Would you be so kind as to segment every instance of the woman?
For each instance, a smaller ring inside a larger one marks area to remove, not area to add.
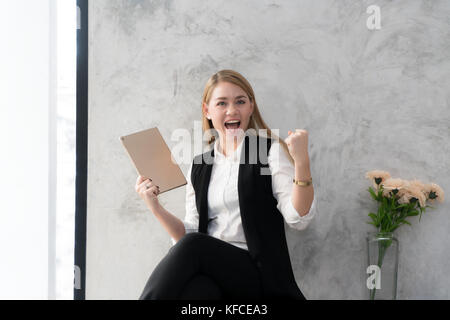
[[[300,230],[304,229],[314,216],[314,191],[311,177],[308,150],[308,133],[304,130],[290,131],[285,141],[278,138],[267,126],[260,115],[253,90],[247,80],[240,74],[231,70],[222,70],[213,75],[207,82],[202,99],[203,131],[213,130],[218,135],[212,135],[208,144],[215,143],[211,150],[195,157],[189,170],[186,191],[186,215],[183,222],[163,208],[158,201],[159,188],[149,178],[138,176],[136,190],[172,238],[174,245],[153,271],[139,299],[259,299],[263,298],[282,299],[305,299],[295,281],[290,261],[284,230],[284,220],[290,227]],[[266,138],[259,134],[259,129],[267,129]]]

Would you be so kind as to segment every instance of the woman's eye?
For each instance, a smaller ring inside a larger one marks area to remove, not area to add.
[[[217,105],[224,106],[225,104],[225,102],[221,101],[217,103]],[[245,101],[243,100],[238,100],[238,104],[245,104]]]

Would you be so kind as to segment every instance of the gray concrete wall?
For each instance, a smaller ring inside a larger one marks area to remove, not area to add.
[[[193,121],[201,119],[200,105],[203,88],[209,76],[220,69],[231,68],[243,74],[252,84],[263,116],[271,128],[279,128],[283,139],[289,129],[304,128],[309,130],[311,166],[317,197],[318,217],[305,231],[286,230],[296,280],[308,299],[366,299],[366,232],[371,230],[366,214],[376,208],[366,190],[371,183],[363,177],[366,171],[377,169],[387,170],[395,177],[435,182],[448,191],[450,187],[450,1],[444,1],[205,1],[90,0],[89,33],[89,140],[87,250],[87,299],[137,299],[149,275],[171,246],[170,238],[133,189],[137,175],[117,137],[157,125],[171,148],[176,143],[169,139],[174,128],[193,129]],[[409,226],[402,226],[397,233],[400,244],[398,299],[450,299],[449,205],[447,201]],[[159,196],[167,210],[183,219],[185,186]],[[368,30],[366,9],[371,3],[381,7],[381,30]],[[185,175],[189,166],[181,164]]]

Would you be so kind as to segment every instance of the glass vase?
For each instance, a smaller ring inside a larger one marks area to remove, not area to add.
[[[367,243],[368,261],[367,272],[368,276],[366,284],[368,289],[368,295],[370,300],[395,300],[397,296],[397,283],[398,265],[399,245],[398,240],[394,237],[392,232],[372,232],[367,235]]]

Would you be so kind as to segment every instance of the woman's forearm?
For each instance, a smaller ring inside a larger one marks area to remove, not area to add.
[[[305,215],[309,212],[314,198],[314,189],[312,184],[308,186],[300,186],[293,183],[292,190],[292,198],[291,200],[294,207],[301,217]],[[305,181],[311,179],[310,165],[309,162],[310,161],[302,163],[295,163],[295,179]]]
[[[174,215],[167,211],[165,208],[158,204],[156,207],[151,209],[151,210],[155,216],[171,237],[177,241],[185,235],[186,231],[183,222],[178,218]]]

